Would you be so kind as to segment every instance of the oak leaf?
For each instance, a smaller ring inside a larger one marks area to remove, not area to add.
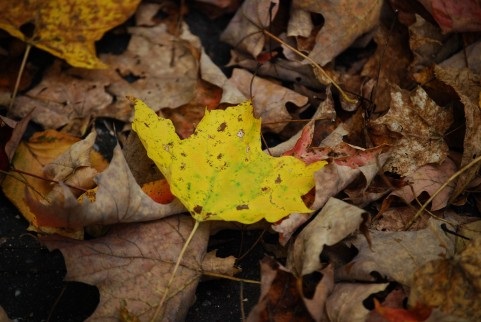
[[[96,57],[94,42],[100,39],[106,31],[123,22],[132,14],[140,1],[134,0],[118,2],[114,1],[108,1],[96,2],[76,0],[64,1],[39,1],[18,1],[14,2],[6,1],[0,2],[0,28],[8,32],[13,36],[33,45],[65,60],[73,66],[85,68],[106,68],[105,64]],[[34,30],[33,36],[23,32],[23,27],[28,24],[33,24]]]
[[[310,191],[314,186],[313,174],[325,165],[325,160],[306,165],[300,160],[290,156],[275,158],[266,154],[261,150],[260,135],[261,120],[253,117],[253,107],[249,101],[224,110],[207,111],[191,138],[180,140],[171,121],[158,116],[144,103],[139,99],[131,98],[135,105],[135,116],[132,127],[139,136],[149,156],[156,164],[168,181],[172,192],[186,207],[197,221],[212,220],[236,221],[248,224],[264,219],[270,222],[275,222],[293,212],[307,213],[311,211],[302,201],[301,196]]]

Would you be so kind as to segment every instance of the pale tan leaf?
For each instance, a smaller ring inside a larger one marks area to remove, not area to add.
[[[481,84],[481,77],[468,69],[445,69],[435,65],[435,73],[437,78],[453,88],[459,96],[464,106],[464,112],[466,120],[466,131],[464,139],[464,148],[462,160],[460,166],[462,167],[481,155],[481,108],[480,104]],[[481,166],[481,162],[477,164],[461,174],[457,182],[450,200],[453,200],[463,192],[467,186],[476,175]]]
[[[253,105],[255,107],[254,114],[262,119],[263,127],[277,133],[281,131],[288,123],[292,118],[286,108],[286,103],[290,102],[300,107],[305,106],[308,102],[308,98],[289,89],[267,80],[256,76],[245,70],[241,69],[234,69],[230,79],[245,96],[252,97]]]
[[[64,256],[67,269],[66,279],[80,281],[97,286],[100,291],[100,302],[97,309],[88,321],[118,321],[122,301],[125,301],[128,312],[147,322],[152,316],[165,289],[172,269],[183,245],[193,226],[193,220],[185,215],[151,222],[126,225],[118,225],[112,228],[106,236],[88,241],[77,241],[56,236],[43,237],[42,241],[51,249],[60,249]],[[185,318],[189,305],[193,302],[196,286],[201,275],[201,262],[206,250],[208,237],[208,225],[201,225],[183,258],[182,263],[170,291],[173,295],[168,298],[164,317],[158,321],[181,321]]]
[[[96,176],[95,180],[98,186],[95,201],[85,200],[79,202],[66,186],[62,185],[63,198],[52,200],[49,204],[45,204],[32,198],[28,200],[30,209],[43,220],[53,221],[60,227],[79,228],[94,224],[101,224],[105,225],[122,222],[134,222],[158,219],[185,211],[184,206],[176,199],[169,204],[164,205],[155,202],[144,193],[133,177],[123,156],[119,145],[114,150],[114,156],[108,168],[103,172]]]
[[[388,197],[393,196],[397,196],[410,203],[423,192],[427,192],[431,196],[456,172],[457,168],[454,162],[450,158],[446,158],[440,165],[426,165],[419,168],[405,179],[408,183],[408,185],[393,191]],[[436,196],[433,200],[431,206],[431,210],[435,211],[446,207],[451,194],[454,188],[455,182],[451,182],[442,190]]]
[[[233,276],[241,271],[240,269],[235,267],[236,258],[233,256],[224,257],[226,258],[217,257],[216,250],[214,250],[207,253],[204,257],[202,261],[202,272],[207,273],[213,273],[228,276]]]
[[[265,37],[263,34],[261,29],[269,26],[276,15],[279,7],[279,0],[246,0],[237,12],[221,36],[221,40],[228,43],[239,50],[249,53],[255,58],[263,49],[265,41]]]
[[[334,198],[330,198],[320,212],[302,231],[297,237],[290,252],[288,253],[287,267],[293,271],[296,275],[300,276],[314,272],[322,267],[319,257],[325,245],[331,246],[337,243],[358,229],[363,221],[364,210]]]
[[[388,113],[370,123],[372,129],[377,137],[375,141],[376,146],[385,143],[395,146],[391,149],[391,155],[384,166],[384,170],[404,176],[411,174],[420,166],[430,163],[441,163],[446,157],[448,148],[443,138],[444,133],[449,127],[453,120],[452,110],[447,107],[439,107],[420,86],[412,93],[395,87],[391,94],[391,105]]]
[[[386,278],[390,281],[395,281],[408,286],[412,284],[412,277],[415,270],[430,260],[437,259],[441,256],[445,256],[453,253],[454,249],[454,238],[444,232],[441,226],[442,222],[430,218],[428,227],[422,230],[414,231],[391,232],[375,231],[370,231],[372,241],[370,246],[363,236],[358,236],[351,243],[358,249],[358,254],[351,262],[340,268],[336,272],[336,277],[343,280],[350,279],[371,282],[376,282],[380,278]]]
[[[328,317],[328,321],[337,322],[347,321],[358,322],[365,322],[369,312],[363,304],[363,301],[367,299],[374,294],[384,291],[387,287],[389,283],[373,284],[349,283],[337,283],[327,301],[326,306],[326,312]]]
[[[310,59],[311,58],[322,66],[326,64],[352,44],[357,38],[373,29],[378,24],[381,8],[383,2],[379,0],[369,0],[357,1],[354,6],[350,0],[336,1],[324,1],[294,0],[292,6],[322,15],[324,18],[324,25],[318,33],[315,40],[315,46],[309,54]]]

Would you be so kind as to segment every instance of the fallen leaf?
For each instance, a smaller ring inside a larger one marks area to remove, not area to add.
[[[23,95],[16,98],[14,106],[10,111],[16,116],[22,116],[34,109],[33,114],[33,120],[38,123],[43,125],[47,128],[58,128],[63,126],[76,119],[89,119],[94,115],[101,115],[105,110],[113,101],[112,95],[106,92],[105,89],[110,83],[106,80],[101,78],[89,79],[79,77],[71,70],[63,71],[60,61],[57,60],[52,66],[46,70],[41,81],[36,86],[29,90]]]
[[[385,291],[389,284],[387,283],[374,283],[370,284],[356,283],[343,282],[339,283],[336,283],[333,290],[326,303],[326,312],[328,321],[353,321],[358,322],[365,321],[369,314],[369,310],[365,307],[364,302],[374,294]]]
[[[382,306],[376,298],[374,298],[375,310],[389,322],[420,322],[424,321],[429,317],[431,313],[431,309],[427,307],[418,307],[408,310],[400,308],[394,308],[386,306]]]
[[[419,2],[430,12],[444,33],[461,32],[466,32],[481,31],[481,8],[478,1],[474,0],[468,0],[460,2],[449,0],[420,0]]]
[[[17,122],[4,116],[0,116],[0,171],[8,171],[10,168],[10,164],[14,156],[14,154],[19,144],[26,129],[31,117],[31,113],[30,113],[20,121]],[[1,184],[5,175],[4,173],[0,173],[0,184]]]
[[[384,165],[384,170],[392,172],[402,176],[410,175],[420,166],[430,163],[440,163],[446,158],[448,147],[443,138],[444,133],[449,127],[453,121],[452,110],[447,107],[439,107],[427,94],[422,88],[418,87],[415,91],[411,92],[397,88],[391,92],[391,104],[388,113],[369,123],[374,135],[370,137],[376,145],[386,144],[393,145],[390,157]]]
[[[354,7],[350,1],[322,2],[315,2],[303,0],[296,0],[293,4],[294,7],[303,9],[309,12],[321,15],[324,19],[324,24],[316,36],[315,41],[315,45],[309,53],[309,57],[322,66],[330,62],[335,57],[351,45],[355,39],[372,30],[379,22],[381,7],[383,2],[378,0],[372,0],[358,1]]]
[[[113,226],[106,236],[91,240],[77,241],[56,236],[46,236],[41,239],[50,249],[60,249],[64,256],[67,269],[67,279],[80,281],[97,286],[101,294],[99,305],[89,321],[118,321],[119,311],[123,300],[128,311],[143,321],[150,319],[166,285],[171,271],[183,245],[193,226],[192,219],[184,216],[179,216],[151,222]],[[162,321],[184,321],[189,306],[193,301],[197,284],[202,273],[201,262],[206,250],[208,238],[208,225],[201,225],[183,258],[182,264],[171,290],[166,306],[165,314]]]
[[[79,229],[89,225],[98,224],[106,225],[115,223],[136,222],[157,219],[176,214],[182,213],[185,209],[177,199],[168,204],[159,204],[144,193],[133,177],[123,156],[120,146],[114,148],[114,155],[108,168],[103,172],[97,175],[94,179],[98,187],[93,201],[88,198],[79,201],[64,184],[60,186],[62,198],[51,199],[48,203],[36,200],[27,193],[27,204],[36,217],[39,225],[46,224],[56,227],[65,227]]]
[[[79,141],[78,138],[52,130],[41,132],[37,132],[30,138],[28,142],[21,142],[16,151],[13,163],[14,168],[20,170],[42,177],[43,175],[43,167],[51,162],[57,157],[67,150],[71,145]],[[30,224],[30,229],[38,231],[48,232],[48,227],[41,227],[38,222],[35,214],[31,212],[24,198],[26,190],[35,196],[42,197],[46,196],[52,189],[50,182],[18,173],[13,173],[5,178],[2,184],[2,188],[5,194],[20,211]],[[73,237],[79,237],[78,232],[70,233]],[[59,233],[59,230],[53,230]],[[65,231],[61,233],[69,233]]]
[[[427,192],[431,197],[457,170],[455,163],[450,158],[446,158],[440,165],[425,165],[415,170],[415,172],[405,178],[405,179],[409,184],[392,192],[391,192],[385,202],[387,202],[391,196],[395,196],[399,197],[409,204],[419,196],[423,192]],[[432,201],[431,210],[434,211],[444,208],[447,204],[456,183],[452,182],[439,192]]]
[[[451,87],[455,90],[464,106],[464,111],[466,122],[466,130],[464,138],[464,149],[460,168],[466,165],[481,154],[481,111],[480,107],[481,79],[478,75],[473,73],[468,69],[445,69],[435,65],[435,73],[437,78]],[[473,166],[462,173],[459,177],[451,197],[451,201],[455,200],[465,189],[467,186],[476,175],[481,166],[481,164],[478,163]]]
[[[366,282],[395,281],[403,285],[411,286],[414,272],[420,267],[431,260],[437,259],[441,256],[445,256],[453,253],[454,249],[454,238],[450,235],[445,233],[441,226],[443,222],[438,221],[430,218],[428,227],[422,230],[414,231],[388,232],[390,231],[376,231],[370,230],[371,242],[371,246],[362,235],[348,242],[356,247],[358,254],[352,261],[341,267],[336,272],[336,279],[366,281]],[[451,217],[448,221],[455,222]]]
[[[290,269],[298,276],[300,276],[314,272],[322,267],[319,257],[325,245],[326,246],[331,246],[337,243],[358,229],[364,220],[365,211],[361,209],[334,198],[330,198],[321,211],[301,232],[297,237],[290,252],[288,253],[287,266]]]
[[[254,112],[257,117],[261,118],[263,127],[273,132],[278,133],[284,129],[284,128],[292,118],[285,105],[289,102],[300,108],[308,103],[308,98],[296,92],[272,82],[254,75],[246,70],[235,68],[230,79],[245,96],[252,97],[252,103],[254,106]]]
[[[457,35],[443,35],[437,26],[418,15],[415,15],[416,22],[409,26],[409,44],[414,57],[410,68],[415,72],[432,65],[440,63],[449,57],[458,50],[459,42]]]
[[[164,179],[160,179],[155,181],[149,182],[142,185],[142,191],[147,195],[153,200],[159,203],[163,204],[167,204],[173,201],[176,197],[172,195],[168,182]]]
[[[297,277],[292,273],[273,259],[269,257],[264,257],[261,261],[261,293],[259,301],[249,314],[247,322],[262,321],[320,321],[324,313],[324,304],[327,297],[333,286],[333,272],[332,267],[328,267],[320,273],[320,281],[311,286],[314,290],[308,299],[304,291],[301,277]]]
[[[180,199],[196,220],[231,220],[243,223],[253,223],[264,218],[270,222],[274,222],[293,212],[310,212],[300,197],[308,192],[314,186],[313,173],[323,167],[326,162],[317,162],[307,166],[301,161],[293,157],[274,158],[261,151],[260,144],[260,120],[254,118],[252,105],[249,101],[229,109],[208,111],[190,138],[183,140],[179,139],[170,120],[159,117],[147,106],[141,100],[133,99],[136,110],[132,128],[139,136],[147,151],[148,156],[153,160],[169,182],[172,193]],[[166,133],[161,137],[157,133]]]
[[[132,14],[140,1],[132,0],[119,3],[112,1],[104,1],[100,3],[92,3],[88,1],[73,0],[66,3],[62,1],[50,1],[46,2],[40,1],[21,1],[13,3],[5,2],[0,3],[0,28],[5,30],[15,37],[66,60],[70,65],[85,68],[106,68],[105,64],[96,57],[94,42],[100,39],[106,31],[123,22]],[[22,30],[22,26],[32,23],[34,30],[33,35],[25,34]]]
[[[479,295],[481,291],[481,273],[479,269],[481,262],[481,240],[478,236],[469,243],[466,248],[452,258],[441,259],[437,259],[426,262],[414,273],[409,300],[409,306],[422,305],[439,308],[443,313],[459,317],[473,321],[481,319],[481,299]]]
[[[462,69],[468,66],[473,72],[477,74],[481,74],[481,41],[478,41],[466,47],[464,50],[453,55],[449,58],[443,61],[439,66],[445,69],[447,68]]]
[[[262,52],[265,42],[265,37],[260,28],[265,28],[270,25],[272,20],[276,17],[277,12],[279,8],[279,0],[264,0],[260,1],[254,0],[248,0],[243,2],[242,6],[237,12],[221,35],[220,39],[241,51],[249,53],[254,57],[256,57]]]

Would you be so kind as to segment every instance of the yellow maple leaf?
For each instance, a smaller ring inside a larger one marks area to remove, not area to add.
[[[106,68],[105,64],[96,57],[94,42],[100,39],[106,31],[126,20],[135,10],[141,0],[134,0],[116,1],[112,0],[102,1],[78,0],[48,0],[18,1],[0,0],[0,28],[6,31],[15,37],[65,60],[73,66],[85,68]],[[24,34],[23,27],[29,24],[33,27],[32,35]]]
[[[139,137],[147,151],[148,156],[153,160],[169,182],[172,193],[183,203],[197,221],[214,220],[236,221],[248,224],[264,219],[270,222],[275,222],[293,212],[306,213],[311,211],[300,198],[315,186],[313,173],[326,165],[324,160],[307,165],[302,161],[292,156],[272,157],[262,151],[260,139],[261,121],[253,116],[253,108],[250,101],[222,110],[206,111],[204,117],[198,125],[193,135],[183,141],[179,138],[171,121],[158,116],[140,99],[131,98],[135,105],[135,115],[132,127]]]

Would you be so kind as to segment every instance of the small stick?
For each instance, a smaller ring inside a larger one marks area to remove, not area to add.
[[[29,53],[32,47],[32,45],[28,43],[27,44],[26,49],[21,63],[19,71],[17,77],[13,93],[12,94],[9,106],[10,111],[13,106],[13,104],[17,94],[23,72],[25,68],[27,59],[28,59]]]

